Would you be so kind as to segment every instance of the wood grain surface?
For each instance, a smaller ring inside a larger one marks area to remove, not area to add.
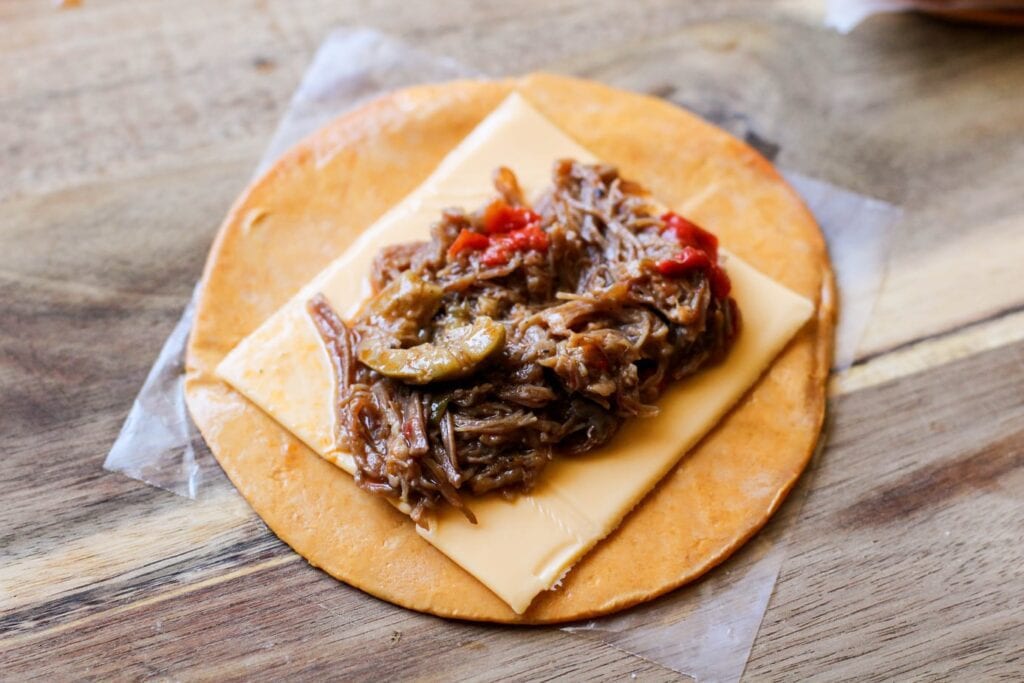
[[[626,652],[557,630],[482,627],[405,612],[343,586],[310,567],[275,539],[223,479],[195,503],[100,469],[135,394],[192,290],[216,226],[248,178],[316,45],[336,25],[369,25],[496,75],[545,67],[659,94],[777,152],[780,165],[903,205],[906,215],[893,234],[890,269],[857,365],[836,379],[830,445],[802,483],[804,505],[791,508],[786,561],[747,666],[748,680],[1022,678],[1024,669],[1024,180],[1024,33],[952,25],[916,16],[881,17],[842,37],[823,28],[819,3],[810,1],[470,2],[434,3],[234,0],[217,3],[90,0],[69,11],[38,0],[6,0],[0,6],[0,440],[0,679],[227,678],[610,679],[672,680],[679,674]]]

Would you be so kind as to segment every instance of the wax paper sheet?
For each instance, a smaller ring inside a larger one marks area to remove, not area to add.
[[[785,556],[785,533],[801,502],[798,494],[769,525],[732,558],[699,582],[621,614],[562,627],[569,632],[600,640],[701,681],[736,681],[741,676]],[[256,172],[261,172],[288,147],[340,113],[385,91],[411,84],[478,75],[451,60],[424,53],[400,41],[367,29],[346,29],[333,32],[322,45],[302,81]],[[182,392],[185,344],[192,320],[193,301],[187,308],[158,356],[103,467],[192,499],[203,494],[211,477],[224,477],[186,413]],[[785,175],[807,202],[827,236],[843,302],[837,338],[836,368],[851,364],[884,276],[889,230],[899,213],[895,207],[795,173]],[[773,155],[779,148],[760,139],[761,150]]]

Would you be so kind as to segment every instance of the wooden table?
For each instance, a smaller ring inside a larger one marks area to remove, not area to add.
[[[39,0],[7,0],[0,8],[0,434],[1,448],[0,678],[244,678],[302,674],[358,679],[391,676],[426,678],[674,678],[676,673],[612,647],[551,629],[506,629],[447,622],[384,605],[313,570],[272,536],[230,487],[222,484],[201,502],[187,501],[99,468],[151,363],[189,296],[217,224],[247,179],[317,44],[334,25],[370,25],[495,75],[547,67],[631,85],[663,95],[780,146],[779,164],[903,206],[906,213],[893,238],[891,267],[856,365],[836,379],[830,445],[801,485],[808,495],[789,532],[786,561],[745,671],[749,680],[1024,677],[1024,34],[964,27],[912,16],[877,18],[845,38],[823,28],[818,2],[561,0],[527,3],[424,3],[250,0],[157,2],[87,0],[79,10],[59,11]]]

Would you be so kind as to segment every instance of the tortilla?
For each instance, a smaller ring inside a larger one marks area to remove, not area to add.
[[[241,196],[222,225],[207,262],[187,358],[186,399],[199,429],[232,482],[275,533],[311,563],[335,577],[387,601],[440,616],[499,622],[546,623],[598,616],[650,599],[696,578],[726,558],[765,523],[797,480],[814,450],[823,419],[834,322],[834,290],[824,240],[811,214],[769,163],[747,145],[693,115],[660,100],[565,77],[537,73],[517,80],[456,82],[401,90],[345,115],[293,148]],[[571,570],[557,590],[542,593],[522,616],[414,532],[413,522],[388,503],[359,489],[349,475],[320,457],[213,374],[220,360],[389,208],[423,181],[442,158],[511,91],[515,89],[565,132],[668,204],[717,234],[729,249],[765,274],[818,304],[818,316],[793,339],[751,391],[613,532]]]

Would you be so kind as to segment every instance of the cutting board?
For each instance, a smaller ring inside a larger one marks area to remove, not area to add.
[[[615,647],[553,629],[497,628],[442,620],[400,610],[336,582],[309,566],[274,537],[223,479],[191,502],[99,468],[148,369],[188,298],[217,225],[248,177],[311,54],[330,25],[368,23],[496,75],[546,67],[656,94],[708,116],[779,155],[781,165],[903,206],[905,219],[893,230],[890,268],[855,365],[835,378],[829,444],[782,512],[788,528],[785,563],[746,668],[748,679],[974,677],[1020,674],[1024,623],[1024,274],[1024,67],[1021,37],[903,16],[876,18],[845,38],[822,28],[816,3],[674,2],[519,3],[516,7],[467,3],[455,11],[388,0],[359,7],[321,0],[291,2],[89,2],[66,12],[28,0],[5,5],[6,39],[0,43],[0,303],[0,510],[0,670],[3,678],[476,678],[674,679],[677,673]]]

